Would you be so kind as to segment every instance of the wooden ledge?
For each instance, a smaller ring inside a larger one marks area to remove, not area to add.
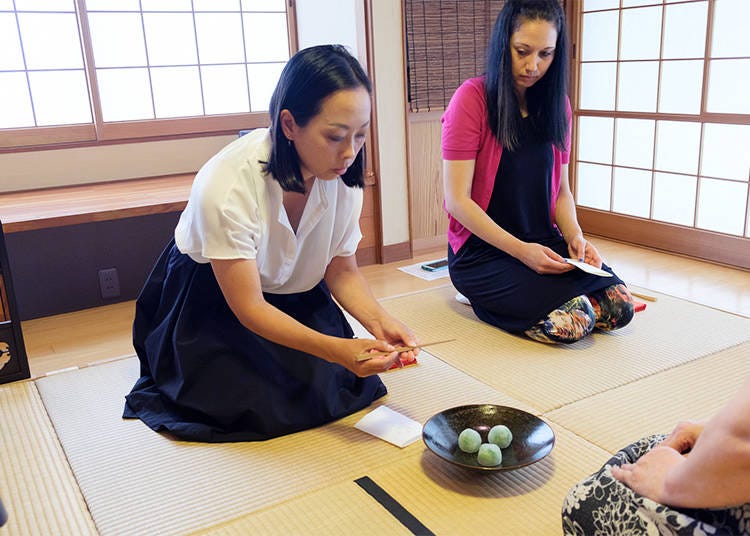
[[[0,219],[5,234],[18,232],[155,214],[182,211],[186,205],[195,173],[175,175],[33,190],[17,192],[0,193]]]

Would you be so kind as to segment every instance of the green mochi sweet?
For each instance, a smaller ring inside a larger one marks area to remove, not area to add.
[[[494,466],[499,465],[502,461],[502,453],[500,447],[493,443],[483,443],[479,449],[477,459],[478,463],[483,466]]]
[[[475,430],[470,428],[466,428],[458,435],[458,445],[461,450],[468,453],[474,453],[478,451],[482,443],[480,434]]]
[[[488,442],[498,445],[501,449],[505,448],[509,446],[511,442],[513,437],[511,432],[507,426],[503,425],[496,425],[491,428],[488,434]]]

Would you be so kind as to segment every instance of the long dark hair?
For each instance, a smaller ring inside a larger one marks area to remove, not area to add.
[[[301,172],[299,158],[293,144],[288,141],[281,126],[280,113],[285,109],[291,113],[297,125],[303,127],[320,112],[322,101],[337,91],[364,87],[371,95],[372,89],[371,82],[357,60],[341,45],[320,45],[301,50],[292,56],[283,69],[280,78],[271,98],[269,109],[271,120],[270,130],[272,141],[272,146],[268,162],[264,162],[266,171],[274,177],[285,191],[305,192],[304,179]],[[341,178],[347,186],[363,187],[364,159],[364,148],[359,151],[354,161]]]
[[[487,58],[485,90],[490,128],[499,143],[511,150],[518,146],[521,123],[521,113],[514,87],[510,41],[513,33],[526,21],[544,20],[553,24],[558,32],[553,60],[545,75],[526,91],[527,110],[537,133],[541,140],[552,142],[558,149],[565,150],[568,120],[566,112],[566,102],[568,71],[568,50],[566,26],[563,11],[558,0],[508,0],[498,15],[491,35]]]

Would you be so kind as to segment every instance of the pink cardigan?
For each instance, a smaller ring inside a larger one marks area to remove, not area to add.
[[[471,192],[471,197],[485,212],[489,205],[502,152],[502,147],[493,136],[487,117],[484,76],[466,80],[456,91],[442,117],[442,156],[444,160],[476,160]],[[569,164],[571,123],[569,118],[566,151],[561,151],[553,146],[553,166],[550,210],[553,224],[555,220],[555,206],[560,187],[562,165]],[[453,252],[457,252],[472,233],[449,213],[448,240]],[[571,117],[570,101],[567,101],[567,115]]]

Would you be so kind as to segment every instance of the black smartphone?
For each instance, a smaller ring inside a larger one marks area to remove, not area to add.
[[[437,260],[420,265],[422,269],[427,271],[431,271],[431,272],[447,268],[448,266],[448,259],[446,258]]]

